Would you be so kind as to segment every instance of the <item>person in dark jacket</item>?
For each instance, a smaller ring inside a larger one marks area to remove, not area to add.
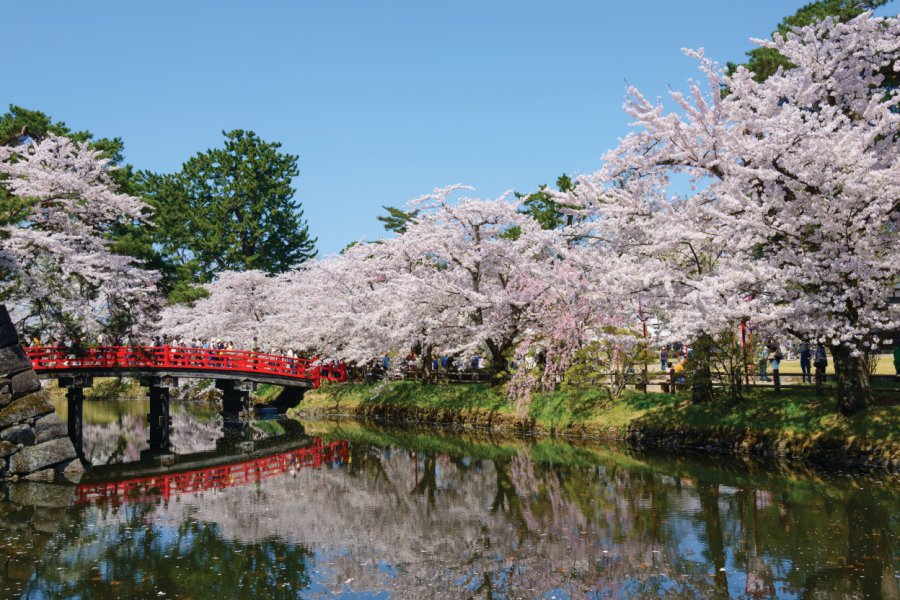
[[[824,344],[819,343],[816,348],[813,365],[815,368],[815,381],[817,389],[821,389],[826,379],[826,371],[828,363]]]
[[[897,377],[900,378],[900,341],[898,341],[895,347],[893,355],[893,362]]]
[[[812,383],[811,364],[812,353],[808,342],[805,341],[800,344],[799,349],[800,364],[802,375],[802,383]]]

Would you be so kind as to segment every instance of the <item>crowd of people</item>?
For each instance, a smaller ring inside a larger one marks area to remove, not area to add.
[[[821,385],[827,380],[828,355],[825,345],[820,343],[814,345],[806,341],[790,347],[785,351],[776,340],[770,340],[759,349],[755,357],[748,360],[749,375],[758,377],[759,382],[780,384],[781,364],[784,360],[799,360],[801,375],[801,383]],[[662,347],[659,353],[660,371],[669,374],[671,380],[676,383],[685,383],[685,366],[691,354],[690,349],[680,344]],[[898,340],[893,351],[893,365],[897,378],[900,379],[900,342]]]

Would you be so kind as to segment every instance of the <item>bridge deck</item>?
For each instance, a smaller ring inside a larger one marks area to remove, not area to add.
[[[161,346],[157,347],[134,347],[112,346],[85,348],[53,347],[33,347],[25,349],[37,375],[44,377],[56,377],[82,375],[96,377],[128,375],[137,377],[142,376],[245,380],[288,387],[317,388],[322,380],[341,381],[345,379],[347,368],[343,365],[317,365],[316,360],[241,350],[225,350]]]

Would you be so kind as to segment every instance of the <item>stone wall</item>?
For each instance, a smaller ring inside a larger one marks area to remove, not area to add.
[[[40,563],[49,543],[65,521],[68,508],[74,503],[75,486],[44,483],[19,482],[11,485],[0,484],[0,598],[20,598],[33,575],[36,564]]]
[[[56,479],[78,480],[84,470],[75,448],[68,436],[66,425],[60,419],[36,375],[28,358],[19,343],[17,332],[5,307],[0,304],[0,480],[15,480],[21,478],[40,481],[52,481]]]

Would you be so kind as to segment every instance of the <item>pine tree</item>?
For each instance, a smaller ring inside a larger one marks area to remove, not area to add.
[[[292,179],[298,175],[298,156],[280,152],[281,143],[264,141],[252,131],[236,130],[224,133],[226,145],[196,155],[187,161],[179,172],[174,174],[142,173],[142,187],[145,195],[156,208],[157,241],[166,257],[184,271],[183,277],[195,282],[209,282],[222,270],[260,270],[270,274],[284,272],[315,256],[315,238],[311,238],[299,202],[295,200]]]

